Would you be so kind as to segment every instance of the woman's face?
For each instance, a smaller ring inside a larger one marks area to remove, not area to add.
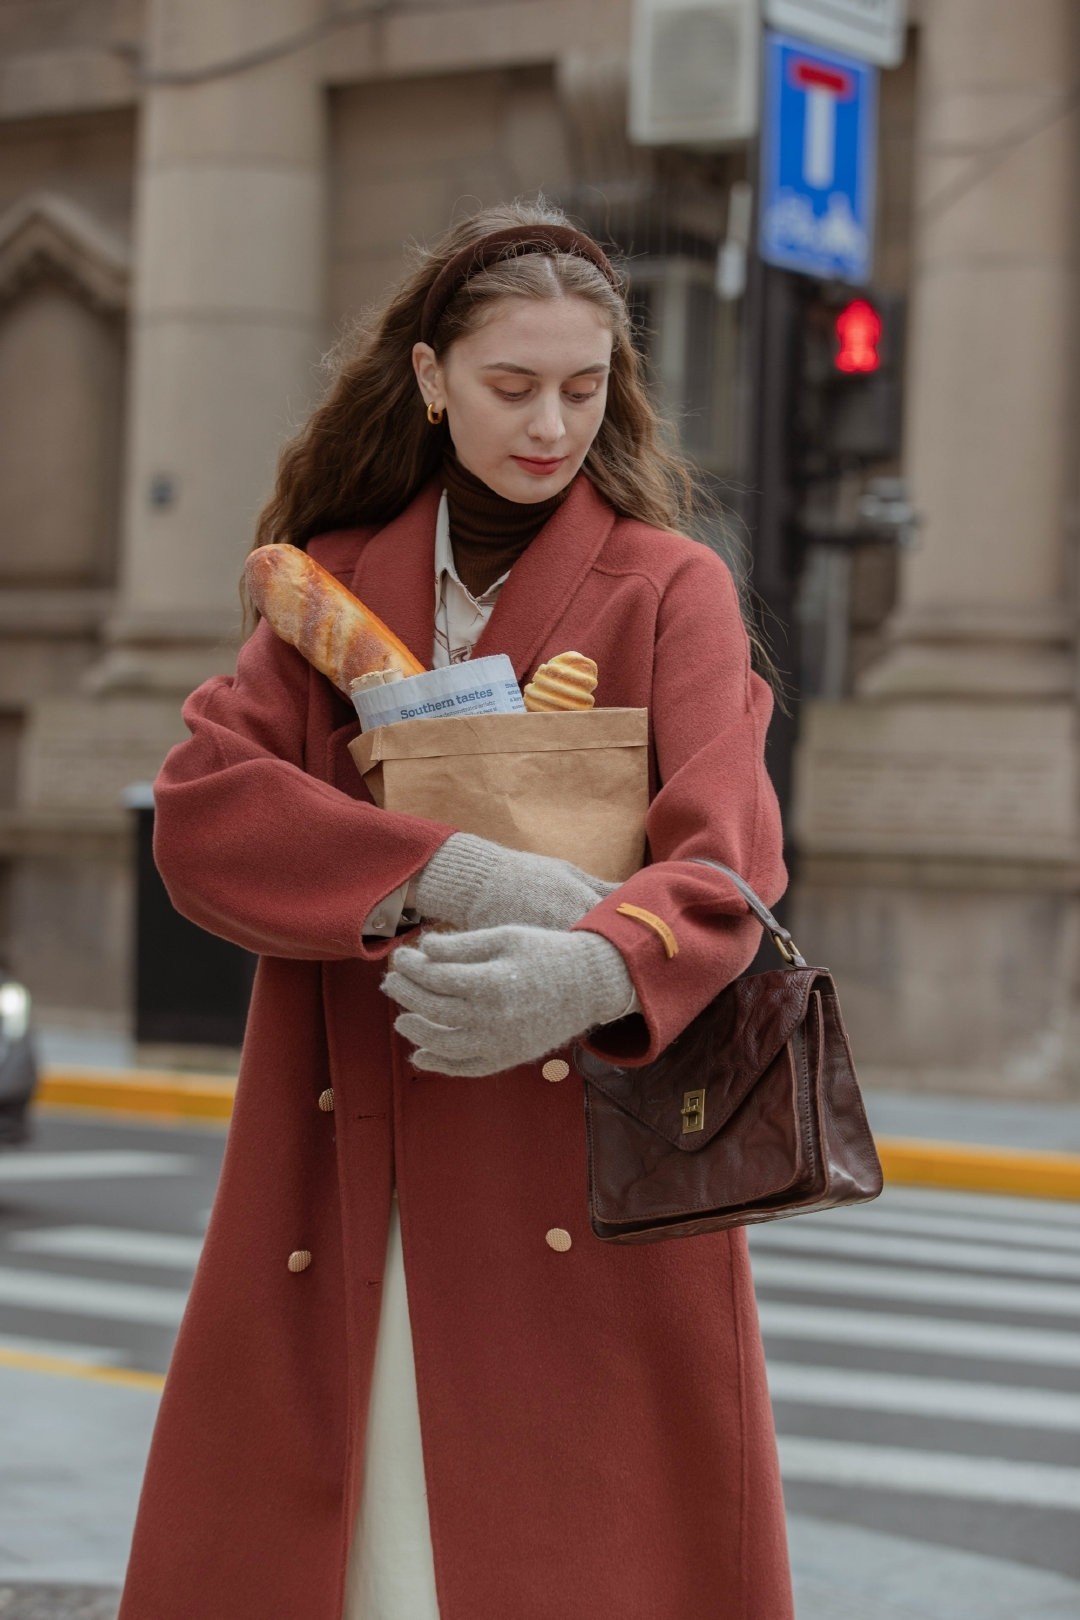
[[[604,418],[613,335],[600,309],[579,296],[540,300],[513,295],[500,300],[480,327],[454,341],[438,361],[428,345],[417,343],[412,356],[424,401],[444,410],[458,461],[497,493],[517,503],[540,502],[564,490],[579,470]]]

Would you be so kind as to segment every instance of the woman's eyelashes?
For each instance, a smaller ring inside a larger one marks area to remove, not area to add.
[[[563,397],[571,403],[576,404],[583,404],[595,399],[600,391],[598,387],[587,390],[563,390]],[[495,391],[499,397],[508,402],[519,402],[524,400],[532,394],[532,389],[511,390],[496,387]]]

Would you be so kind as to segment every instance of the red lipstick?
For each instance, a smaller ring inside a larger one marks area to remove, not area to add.
[[[567,458],[563,457],[553,458],[530,458],[513,455],[512,459],[524,470],[537,476],[548,476],[555,472],[563,466]]]

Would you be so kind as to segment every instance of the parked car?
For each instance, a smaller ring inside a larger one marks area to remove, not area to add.
[[[29,1134],[29,1107],[37,1085],[38,1069],[31,1019],[31,1003],[28,991],[0,965],[0,1147],[16,1145],[25,1141]]]

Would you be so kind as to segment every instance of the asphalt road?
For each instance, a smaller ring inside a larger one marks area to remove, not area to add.
[[[1051,1617],[1080,1615],[1080,1492],[1080,1205],[892,1188],[876,1205],[758,1228],[752,1242],[797,1568],[839,1557],[826,1532],[861,1537],[842,1543],[851,1566],[874,1559],[896,1588],[894,1608],[883,1590],[875,1615]],[[132,1395],[74,1378],[37,1378],[15,1367],[19,1356],[64,1356],[85,1366],[164,1372],[194,1266],[220,1166],[224,1133],[45,1115],[32,1148],[0,1158],[0,1383],[22,1378],[18,1396],[63,1409],[66,1434],[84,1402]],[[996,1592],[954,1609],[910,1596],[922,1580],[937,1593],[934,1555],[947,1555],[959,1589],[984,1569]],[[19,1539],[4,1521],[8,1497],[29,1526],[32,1516],[15,1477],[0,1494],[0,1615],[8,1616],[3,1583],[19,1576],[4,1551]],[[156,1394],[134,1397],[144,1404],[115,1515],[133,1502]],[[1036,1571],[1047,1572],[1046,1598],[1004,1597],[1014,1565],[1020,1590],[1042,1593]],[[67,1579],[95,1579],[92,1559],[64,1567]],[[119,1579],[115,1547],[95,1578]],[[835,1599],[822,1600],[821,1614],[843,1620]]]
[[[1080,1577],[1080,1206],[895,1188],[874,1205],[770,1225],[752,1234],[752,1252],[789,1509]]]
[[[37,1350],[101,1366],[126,1367],[165,1373],[218,1179],[225,1135],[219,1128],[180,1129],[44,1114],[38,1120],[32,1147],[0,1157],[0,1348]]]

